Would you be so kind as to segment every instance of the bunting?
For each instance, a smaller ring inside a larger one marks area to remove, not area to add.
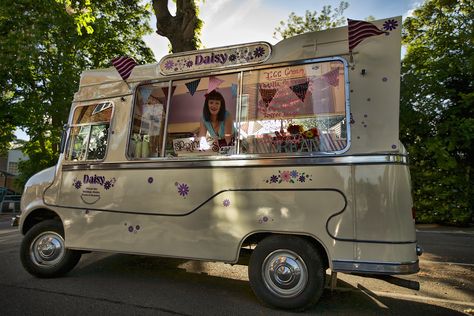
[[[338,86],[339,82],[339,68],[336,68],[324,74],[323,75],[324,80],[330,85],[333,86]]]
[[[236,98],[237,96],[238,91],[238,87],[237,84],[232,84],[231,87],[232,97]]]
[[[277,89],[268,89],[260,88],[259,90],[262,97],[262,99],[266,107],[268,107],[270,102],[271,102],[275,95],[277,91]]]
[[[309,80],[305,82],[300,84],[295,84],[297,85],[290,86],[290,88],[303,103],[304,101],[309,84]]]
[[[209,93],[218,88],[218,86],[225,80],[218,79],[218,78],[214,76],[210,76],[209,79],[209,83],[207,93]]]
[[[146,87],[142,87],[140,90],[140,94],[141,93],[143,99],[143,103],[147,103],[147,101],[150,96],[152,92],[152,87],[148,87],[150,86]]]
[[[364,21],[354,20],[348,19],[348,27],[349,53],[361,42],[365,39],[369,37],[388,33],[377,28],[374,24]]]
[[[186,83],[186,87],[188,88],[189,93],[193,96],[197,89],[200,82],[200,79],[199,79]]]
[[[162,90],[165,96],[165,98],[164,103],[166,104],[168,99],[168,95],[169,89],[168,87],[162,87]],[[174,92],[176,88],[176,86],[172,86],[171,91],[171,97],[173,97]]]
[[[116,69],[122,78],[124,80],[128,79],[133,69],[137,64],[133,58],[129,57],[122,56],[116,58],[112,60],[112,64]]]

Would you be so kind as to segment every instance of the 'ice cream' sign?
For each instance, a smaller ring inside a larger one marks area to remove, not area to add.
[[[246,44],[210,49],[194,51],[168,55],[161,60],[159,65],[161,73],[166,75],[184,73],[212,69],[226,68],[244,65],[248,65],[260,63],[265,61],[271,56],[271,44],[264,42],[257,42]]]

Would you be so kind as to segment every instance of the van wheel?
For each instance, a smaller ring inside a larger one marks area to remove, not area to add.
[[[47,220],[37,224],[30,229],[24,237],[21,244],[20,253],[20,257],[23,267],[31,274],[37,277],[44,278],[51,278],[63,275],[73,269],[80,259],[82,253],[65,248],[64,235],[64,230],[60,222],[53,220]]]
[[[320,255],[313,245],[301,238],[293,236],[280,236],[268,237],[259,243],[253,252],[250,258],[249,269],[249,276],[250,284],[256,296],[264,303],[274,307],[285,309],[302,311],[314,305],[320,298],[324,289],[325,271]]]

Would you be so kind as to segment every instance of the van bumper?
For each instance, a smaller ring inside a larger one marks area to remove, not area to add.
[[[372,262],[354,261],[336,260],[332,262],[332,270],[336,272],[370,274],[394,275],[401,274],[413,274],[419,272],[419,261],[417,260],[415,261],[398,263],[392,262]]]

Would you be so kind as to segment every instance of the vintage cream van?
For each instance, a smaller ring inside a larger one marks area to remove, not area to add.
[[[101,251],[237,263],[244,248],[251,252],[249,267],[250,284],[258,299],[271,306],[288,309],[304,309],[315,303],[321,295],[325,284],[326,271],[365,274],[410,274],[419,271],[407,154],[399,139],[400,37],[401,17],[371,22],[386,33],[366,38],[349,55],[347,27],[305,34],[286,39],[273,46],[265,42],[260,42],[167,55],[157,64],[135,66],[128,79],[123,80],[115,68],[86,71],[82,74],[79,89],[74,98],[59,160],[56,166],[38,173],[28,181],[23,195],[20,229],[24,235],[20,258],[26,270],[37,277],[55,277],[68,272],[75,266],[84,251]],[[201,133],[205,101],[213,90],[222,96],[230,129],[231,140]]]

